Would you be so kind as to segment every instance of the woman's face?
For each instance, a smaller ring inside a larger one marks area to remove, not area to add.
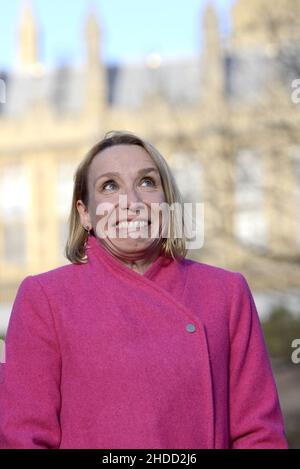
[[[161,217],[157,211],[153,219],[153,204],[157,205],[166,201],[159,172],[157,166],[147,152],[141,147],[137,145],[121,144],[102,150],[93,160],[90,166],[88,176],[89,206],[85,207],[82,201],[76,202],[83,226],[89,225],[97,236],[116,255],[130,259],[144,257],[152,252],[157,246],[159,239],[152,236],[161,225]],[[128,221],[135,222],[127,225]]]

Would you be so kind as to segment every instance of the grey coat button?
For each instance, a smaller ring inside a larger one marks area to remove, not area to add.
[[[186,326],[186,330],[189,332],[194,332],[196,329],[195,325],[190,323],[191,324],[187,324]]]

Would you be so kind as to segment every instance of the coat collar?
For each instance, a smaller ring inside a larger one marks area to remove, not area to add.
[[[119,273],[128,275],[134,278],[153,278],[160,270],[177,263],[177,261],[167,257],[162,253],[160,254],[145,272],[141,274],[131,269],[127,266],[121,261],[111,254],[103,245],[100,239],[90,234],[89,235],[86,244],[86,254],[88,258],[88,262],[95,265],[95,262],[99,262],[104,263],[109,269]]]

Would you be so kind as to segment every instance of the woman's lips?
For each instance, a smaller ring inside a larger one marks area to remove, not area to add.
[[[133,220],[129,221],[121,221],[116,223],[116,227],[117,227],[120,229],[131,229],[144,228],[148,226],[149,226],[150,222],[149,220]]]
[[[114,226],[118,226],[123,224],[124,226],[124,223],[131,224],[131,226],[135,224],[138,225],[142,223],[147,223],[149,226],[151,223],[151,221],[149,220],[124,220],[120,221],[117,221],[114,225]],[[146,226],[145,224],[144,226]]]

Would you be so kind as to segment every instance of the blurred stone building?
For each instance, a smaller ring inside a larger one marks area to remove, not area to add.
[[[54,69],[45,66],[41,60],[39,27],[29,6],[23,9],[19,26],[18,62],[12,71],[0,74],[5,86],[6,101],[0,105],[0,314],[7,315],[19,284],[26,275],[42,272],[68,262],[63,256],[71,200],[74,170],[92,144],[110,130],[130,130],[154,143],[171,165],[186,201],[204,202],[205,236],[203,248],[188,255],[196,260],[243,272],[255,293],[260,312],[275,302],[286,301],[296,310],[299,303],[300,281],[300,135],[300,105],[292,99],[293,81],[300,76],[297,60],[300,42],[300,0],[278,0],[275,4],[269,0],[237,0],[232,9],[232,28],[229,38],[221,37],[218,17],[212,5],[208,3],[199,27],[203,34],[203,48],[193,60],[165,61],[157,53],[147,56],[144,63],[106,66],[101,59],[102,33],[96,17],[91,13],[86,21],[84,37],[87,61],[81,66],[59,65]]]

